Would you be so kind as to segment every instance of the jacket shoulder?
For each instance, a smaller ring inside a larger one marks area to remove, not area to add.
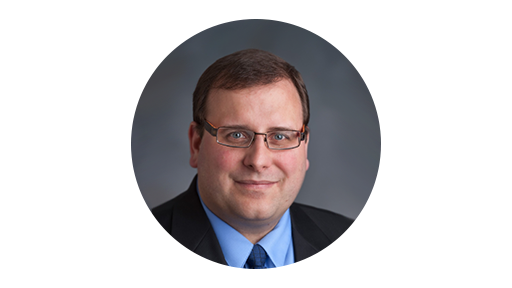
[[[350,218],[345,216],[328,210],[322,209],[307,205],[297,203],[293,203],[290,209],[294,211],[296,215],[299,210],[307,217],[331,240],[329,241],[334,241],[342,235],[352,224],[354,220]]]
[[[348,261],[346,262],[347,268],[354,269],[380,269],[380,243],[381,239],[380,232],[380,225],[376,226],[368,225],[355,225],[354,219],[326,210],[302,204],[295,203],[291,206],[295,209],[299,209],[311,219],[330,240],[336,251],[336,246],[340,249],[346,251],[339,255],[345,255]]]
[[[158,215],[166,214],[168,212],[173,210],[176,205],[180,202],[180,200],[184,198],[186,192],[182,192],[182,193],[168,201],[161,204],[151,209],[151,211],[155,216]]]

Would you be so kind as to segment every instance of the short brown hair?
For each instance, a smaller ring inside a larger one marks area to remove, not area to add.
[[[221,89],[234,90],[247,88],[274,83],[284,79],[288,79],[293,83],[297,90],[301,100],[303,116],[303,124],[307,125],[310,117],[309,108],[309,99],[307,90],[304,82],[299,72],[291,65],[274,54],[262,50],[254,49],[248,49],[239,51],[223,57],[216,61],[204,71],[197,83],[193,96],[193,120],[198,124],[199,134],[202,136],[205,118],[207,98],[211,89]]]

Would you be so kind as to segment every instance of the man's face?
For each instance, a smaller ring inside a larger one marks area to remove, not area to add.
[[[190,165],[198,170],[198,184],[201,198],[212,212],[228,223],[240,225],[270,223],[277,221],[293,202],[301,188],[309,162],[307,158],[307,143],[303,141],[298,148],[287,150],[269,150],[264,142],[264,136],[258,134],[249,148],[236,148],[219,145],[214,137],[204,130],[202,140],[195,129],[196,123],[192,122],[189,131],[191,154]],[[303,122],[301,102],[297,90],[289,80],[282,80],[272,84],[237,90],[214,89],[208,94],[206,119],[216,127],[237,125],[259,133],[265,133],[276,128],[292,130],[301,130]]]

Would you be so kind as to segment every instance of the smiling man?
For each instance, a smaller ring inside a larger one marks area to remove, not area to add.
[[[175,198],[153,209],[153,213],[162,226],[179,242],[192,251],[215,262],[235,267],[257,269],[277,267],[297,262],[315,254],[332,243],[352,224],[353,220],[335,213],[293,202],[301,188],[309,163],[307,156],[309,133],[309,100],[305,85],[297,70],[279,57],[261,50],[249,49],[230,54],[216,61],[200,77],[193,95],[193,121],[190,125],[188,133],[190,145],[190,165],[198,171],[188,190]]]

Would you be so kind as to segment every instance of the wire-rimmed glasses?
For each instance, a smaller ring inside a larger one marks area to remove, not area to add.
[[[300,146],[301,141],[307,141],[307,130],[304,124],[301,131],[293,130],[287,130],[281,129],[264,133],[259,133],[236,126],[216,127],[208,121],[206,120],[204,124],[205,130],[215,137],[218,144],[235,148],[247,148],[251,146],[254,141],[256,135],[264,135],[264,141],[269,149],[276,150],[287,150],[296,148]]]

